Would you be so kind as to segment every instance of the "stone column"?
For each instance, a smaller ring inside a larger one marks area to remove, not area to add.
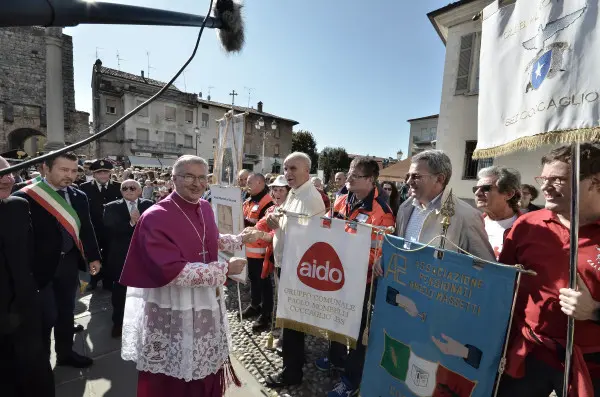
[[[62,28],[58,27],[45,28],[46,58],[46,107],[47,129],[47,142],[45,146],[45,150],[54,150],[59,149],[65,146],[64,111],[63,88],[62,63]]]

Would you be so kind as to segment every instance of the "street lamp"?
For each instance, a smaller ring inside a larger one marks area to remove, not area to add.
[[[196,156],[198,156],[198,145],[201,143],[200,138],[200,130],[198,126],[197,125],[194,129],[194,131],[196,138]]]
[[[261,116],[255,123],[255,128],[260,131],[261,130],[263,131],[262,152],[262,171],[261,171],[264,175],[265,171],[265,150],[266,140],[267,128],[265,128],[265,124],[264,120]],[[275,120],[273,120],[271,124],[271,128],[272,130],[276,130],[278,126]]]

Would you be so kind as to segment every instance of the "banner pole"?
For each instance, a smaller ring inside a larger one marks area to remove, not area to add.
[[[579,204],[580,182],[580,144],[575,142],[572,146],[571,167],[571,182],[572,194],[570,214],[570,261],[569,288],[575,290],[577,286],[578,243],[579,229]],[[565,358],[565,366],[562,396],[567,397],[569,388],[571,364],[572,364],[572,356],[574,337],[574,329],[575,325],[573,316],[569,316],[567,326],[567,336]]]
[[[506,363],[506,357],[511,330],[514,317],[514,312],[519,291],[522,273],[517,271],[516,287],[514,292],[510,315],[508,324],[506,337],[504,345],[503,352],[498,371],[498,375],[494,391],[493,397],[497,397],[502,376],[504,372]],[[521,265],[517,265],[518,267],[522,267]]]

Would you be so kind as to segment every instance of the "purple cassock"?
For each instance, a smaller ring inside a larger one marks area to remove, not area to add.
[[[235,240],[235,236],[222,236],[221,241],[211,206],[207,201],[201,200],[197,203],[188,202],[175,192],[144,212],[136,226],[120,280],[121,284],[128,286],[124,318],[121,355],[123,359],[134,361],[139,372],[137,397],[182,397],[193,396],[222,397],[228,384],[240,385],[229,360],[228,339],[228,328],[222,289],[227,277],[227,263],[218,261],[219,244],[228,239]]]
[[[208,201],[202,200],[197,204],[193,204],[185,200],[174,192],[147,210],[141,217],[134,232],[128,253],[120,280],[123,285],[140,288],[158,288],[167,285],[181,273],[187,263],[201,262],[207,264],[218,260],[218,242],[219,234],[212,209]],[[195,229],[191,225],[185,215],[194,223]]]

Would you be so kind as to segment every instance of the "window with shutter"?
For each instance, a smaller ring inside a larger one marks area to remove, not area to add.
[[[165,106],[165,119],[171,121],[176,121],[176,109],[175,107]]]
[[[463,173],[463,179],[477,179],[478,172],[482,169],[493,165],[493,158],[479,159],[473,159],[473,154],[477,145],[477,141],[466,141],[465,152],[464,166]]]
[[[184,146],[188,148],[192,148],[193,146],[193,137],[190,135],[185,135],[184,138]]]
[[[149,105],[145,107],[138,112],[137,115],[143,117],[148,117],[149,113],[149,106],[151,105]],[[136,100],[136,107],[142,104],[145,101],[140,100]]]
[[[147,129],[142,129],[138,128],[137,130],[136,128],[136,135],[137,141],[144,142],[148,142],[149,140],[149,130]]]
[[[202,113],[202,122],[201,126],[204,127],[208,128],[209,126],[209,114],[207,113]]]
[[[193,123],[193,111],[191,110],[185,110],[185,119],[186,123]]]
[[[469,91],[470,76],[472,67],[472,60],[475,37],[475,32],[461,37],[460,51],[459,56],[459,61],[455,94],[462,94]]]
[[[109,114],[116,114],[116,110],[117,102],[115,99],[108,99],[107,97],[106,102],[106,113]]]
[[[280,154],[280,146],[279,144],[275,144],[274,147],[274,156],[279,156]]]
[[[176,133],[166,132],[165,131],[164,138],[165,143],[174,145],[176,142]]]

